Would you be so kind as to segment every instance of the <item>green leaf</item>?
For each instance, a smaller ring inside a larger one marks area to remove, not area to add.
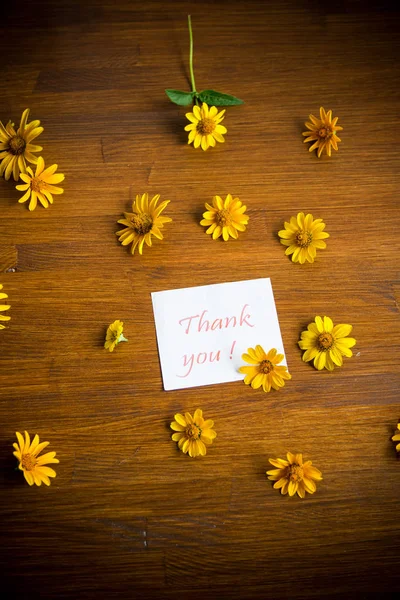
[[[193,103],[193,94],[189,92],[182,91],[170,89],[166,89],[165,91],[169,99],[175,104],[183,106],[187,106]]]
[[[212,90],[204,90],[198,93],[198,98],[209,105],[222,106],[230,106],[244,104],[243,100],[240,99],[234,96],[222,93]]]

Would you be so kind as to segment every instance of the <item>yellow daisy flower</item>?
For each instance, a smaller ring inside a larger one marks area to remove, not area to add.
[[[148,193],[141,195],[137,195],[135,201],[132,206],[132,213],[124,213],[124,218],[117,222],[127,227],[115,233],[123,246],[132,243],[131,250],[132,256],[137,246],[140,254],[142,254],[144,242],[149,248],[152,244],[152,240],[151,236],[153,235],[158,239],[162,240],[163,236],[160,230],[163,228],[164,224],[172,221],[170,217],[160,216],[170,201],[164,201],[157,207],[160,196],[159,194],[155,195],[149,203]]]
[[[288,371],[286,365],[278,365],[284,358],[284,354],[278,354],[276,348],[272,348],[267,354],[259,344],[254,348],[249,348],[247,354],[242,354],[242,359],[252,366],[244,366],[239,368],[239,372],[245,374],[244,383],[250,384],[253,389],[257,389],[262,386],[265,392],[269,392],[272,388],[276,390],[285,385],[285,380],[290,380],[291,376]]]
[[[185,131],[189,131],[188,144],[193,142],[194,148],[201,147],[205,152],[210,146],[214,147],[217,142],[223,143],[225,141],[223,135],[227,133],[227,128],[220,124],[224,117],[225,109],[219,112],[215,106],[208,107],[204,101],[201,107],[194,105],[192,113],[186,113],[186,117],[191,123],[185,127]]]
[[[36,434],[31,444],[29,433],[25,430],[25,441],[20,432],[16,432],[18,443],[12,443],[15,450],[13,453],[20,463],[18,468],[23,471],[25,478],[29,485],[35,484],[40,486],[42,482],[49,487],[50,483],[50,477],[56,477],[56,472],[51,468],[45,465],[52,463],[59,463],[59,460],[55,458],[56,452],[49,452],[42,456],[38,456],[41,451],[50,443],[46,442],[39,443],[39,436]]]
[[[123,335],[123,323],[119,320],[115,320],[108,328],[106,334],[106,339],[104,345],[105,348],[112,352],[119,343],[124,341],[128,341]]]
[[[176,414],[173,422],[169,425],[175,432],[172,436],[172,441],[177,441],[179,447],[183,453],[188,453],[190,457],[206,456],[206,446],[211,445],[217,434],[213,429],[214,424],[214,420],[203,420],[202,409],[197,409],[192,417],[191,413],[180,414]]]
[[[400,432],[398,433],[396,433],[392,438],[393,441],[398,441],[400,442]],[[399,453],[400,451],[400,443],[398,445],[397,443],[396,449]],[[397,427],[400,431],[400,423],[398,423]]]
[[[306,351],[302,358],[304,362],[314,360],[314,366],[319,370],[325,369],[332,371],[335,366],[342,366],[343,362],[343,356],[351,357],[353,353],[350,349],[356,344],[356,339],[348,337],[352,330],[352,325],[340,324],[334,326],[332,320],[328,317],[315,316],[315,322],[308,325],[307,330],[301,333],[301,340],[297,343],[301,349]]]
[[[46,208],[53,203],[53,194],[57,195],[63,193],[63,189],[52,184],[63,182],[65,177],[62,173],[54,174],[59,165],[55,164],[44,170],[45,164],[43,158],[39,157],[34,176],[31,167],[27,167],[27,174],[20,173],[20,177],[24,183],[16,186],[16,190],[25,191],[25,194],[19,199],[18,203],[23,203],[30,199],[29,206],[30,212],[36,209],[38,199],[44,208]]]
[[[207,234],[212,234],[213,239],[217,239],[222,235],[224,241],[228,241],[230,237],[238,239],[238,231],[245,231],[249,220],[249,216],[245,214],[247,207],[237,198],[233,198],[229,193],[224,200],[219,196],[213,196],[212,205],[205,203],[207,211],[203,213],[203,218],[200,222],[201,225],[209,228],[206,231]]]
[[[316,486],[315,481],[322,481],[322,475],[320,471],[312,466],[311,460],[303,463],[302,454],[294,454],[287,452],[287,460],[278,458],[276,459],[269,459],[270,464],[278,468],[266,472],[269,480],[276,482],[273,487],[281,490],[282,496],[288,493],[290,497],[297,493],[301,498],[305,498],[305,492],[312,494],[316,491]]]
[[[337,125],[338,117],[335,117],[332,121],[332,112],[330,109],[327,113],[322,106],[320,109],[320,117],[319,119],[313,115],[309,115],[310,122],[306,122],[305,125],[309,131],[303,132],[302,135],[307,136],[303,143],[313,142],[309,149],[310,152],[317,148],[318,149],[317,153],[319,158],[325,149],[327,156],[331,156],[331,149],[338,150],[337,142],[341,141],[339,137],[336,135],[337,131],[343,130],[343,128]]]
[[[0,304],[0,313],[1,313],[10,309],[10,305],[2,304]],[[9,321],[12,317],[0,314],[0,321]],[[4,300],[4,299],[8,298],[8,295],[2,292],[0,292],[0,301]],[[0,330],[5,328],[5,325],[4,325],[0,323]],[[2,290],[4,286],[0,284],[0,290]]]
[[[5,127],[0,120],[0,176],[4,176],[7,181],[13,173],[14,181],[18,181],[20,173],[26,173],[26,161],[35,164],[38,162],[38,158],[32,153],[41,151],[42,147],[34,145],[31,142],[43,132],[43,127],[40,127],[40,120],[34,120],[28,124],[29,109],[25,109],[22,115],[19,128],[15,131],[14,124],[9,121]]]
[[[287,247],[285,254],[290,255],[293,262],[299,262],[303,265],[306,261],[313,263],[315,258],[317,249],[326,249],[326,244],[323,240],[329,237],[329,234],[324,231],[325,223],[320,219],[313,220],[313,214],[298,213],[297,217],[291,217],[290,222],[284,222],[285,229],[279,231],[278,234],[281,239],[281,243]]]

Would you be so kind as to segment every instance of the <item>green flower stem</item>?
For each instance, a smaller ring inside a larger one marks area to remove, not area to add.
[[[188,15],[188,24],[190,40],[190,51],[189,62],[191,81],[192,89],[192,93],[197,93],[194,75],[193,66],[193,36],[191,22],[191,17],[192,16]],[[197,99],[197,97],[195,97],[196,104],[198,104]]]
[[[126,343],[128,340],[128,339],[124,337],[122,333],[121,333],[118,339],[118,343],[121,342],[125,341]]]

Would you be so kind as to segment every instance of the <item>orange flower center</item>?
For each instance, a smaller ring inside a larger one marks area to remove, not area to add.
[[[274,366],[273,363],[268,360],[264,359],[266,360],[262,360],[259,366],[259,372],[265,374],[267,374],[274,370]]]
[[[29,454],[23,454],[22,457],[21,461],[23,469],[29,471],[33,470],[36,465],[36,459]]]
[[[144,235],[150,232],[152,228],[153,224],[153,220],[150,215],[146,213],[140,214],[134,214],[131,218],[131,225],[133,230],[139,235]]]
[[[12,154],[17,155],[19,155],[23,153],[26,147],[26,143],[24,139],[18,135],[16,135],[9,140],[9,150]]]
[[[41,180],[37,178],[33,178],[31,181],[30,186],[31,184],[31,189],[36,192],[41,192],[41,191],[45,186],[44,182]]]
[[[317,341],[318,346],[320,351],[326,351],[330,349],[333,346],[334,340],[333,336],[329,333],[327,332],[323,332],[318,336]]]
[[[197,425],[193,424],[189,424],[186,428],[186,436],[191,440],[195,440],[200,438],[201,434],[201,430]]]
[[[216,221],[218,225],[223,226],[229,225],[231,222],[231,218],[230,213],[226,209],[222,209],[222,210],[217,211],[215,218]]]
[[[288,475],[288,479],[293,482],[297,482],[301,481],[304,477],[304,474],[303,467],[299,465],[296,463],[289,465]]]
[[[215,121],[212,119],[208,118],[204,118],[198,122],[196,126],[197,132],[203,135],[211,134],[215,129],[216,125]]]
[[[302,248],[306,248],[311,244],[312,240],[312,233],[308,231],[299,231],[296,235],[296,244]]]
[[[324,126],[319,129],[317,133],[320,138],[326,139],[331,137],[332,135],[332,131],[329,126]]]

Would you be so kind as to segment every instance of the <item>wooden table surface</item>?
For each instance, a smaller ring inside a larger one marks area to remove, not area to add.
[[[3,583],[8,599],[176,598],[198,596],[211,599],[394,598],[400,591],[400,462],[391,438],[400,419],[399,390],[399,157],[400,93],[398,59],[399,14],[389,4],[298,0],[189,2],[185,1],[25,0],[3,6],[1,38],[0,120],[18,122],[25,107],[45,128],[39,139],[47,165],[57,163],[65,176],[65,191],[48,210],[28,211],[11,181],[0,180],[0,281],[9,297],[11,321],[0,333],[0,467]],[[256,392],[239,382],[163,392],[150,293],[160,290],[262,277],[271,277],[292,381],[278,392]],[[246,104],[226,110],[227,142],[205,152],[187,145],[185,108],[170,104],[163,91],[167,87],[189,90],[187,16],[191,13],[194,31],[197,89],[213,88],[242,97]],[[319,372],[303,361],[297,343],[302,329],[317,315],[327,315],[337,323],[351,323],[357,343],[353,357],[333,373]],[[172,200],[166,212],[174,221],[165,227],[165,240],[132,257],[115,237],[116,223],[137,193],[147,192]],[[314,264],[293,264],[285,255],[277,234],[284,221],[301,210],[324,219],[330,238]],[[304,498],[281,496],[266,478],[269,457],[283,457],[287,450],[301,452],[324,473],[315,495]],[[16,431],[26,430],[50,442],[60,461],[51,487],[28,487],[11,453]],[[212,241],[199,224],[205,201],[229,193],[237,195],[248,206],[249,226],[236,242]],[[168,426],[176,412],[199,408],[215,420],[218,437],[205,458],[193,460],[178,451]],[[344,128],[338,154],[320,159],[301,142],[304,121],[321,106],[333,110]],[[107,324],[121,318],[129,341],[108,354],[102,347]]]

